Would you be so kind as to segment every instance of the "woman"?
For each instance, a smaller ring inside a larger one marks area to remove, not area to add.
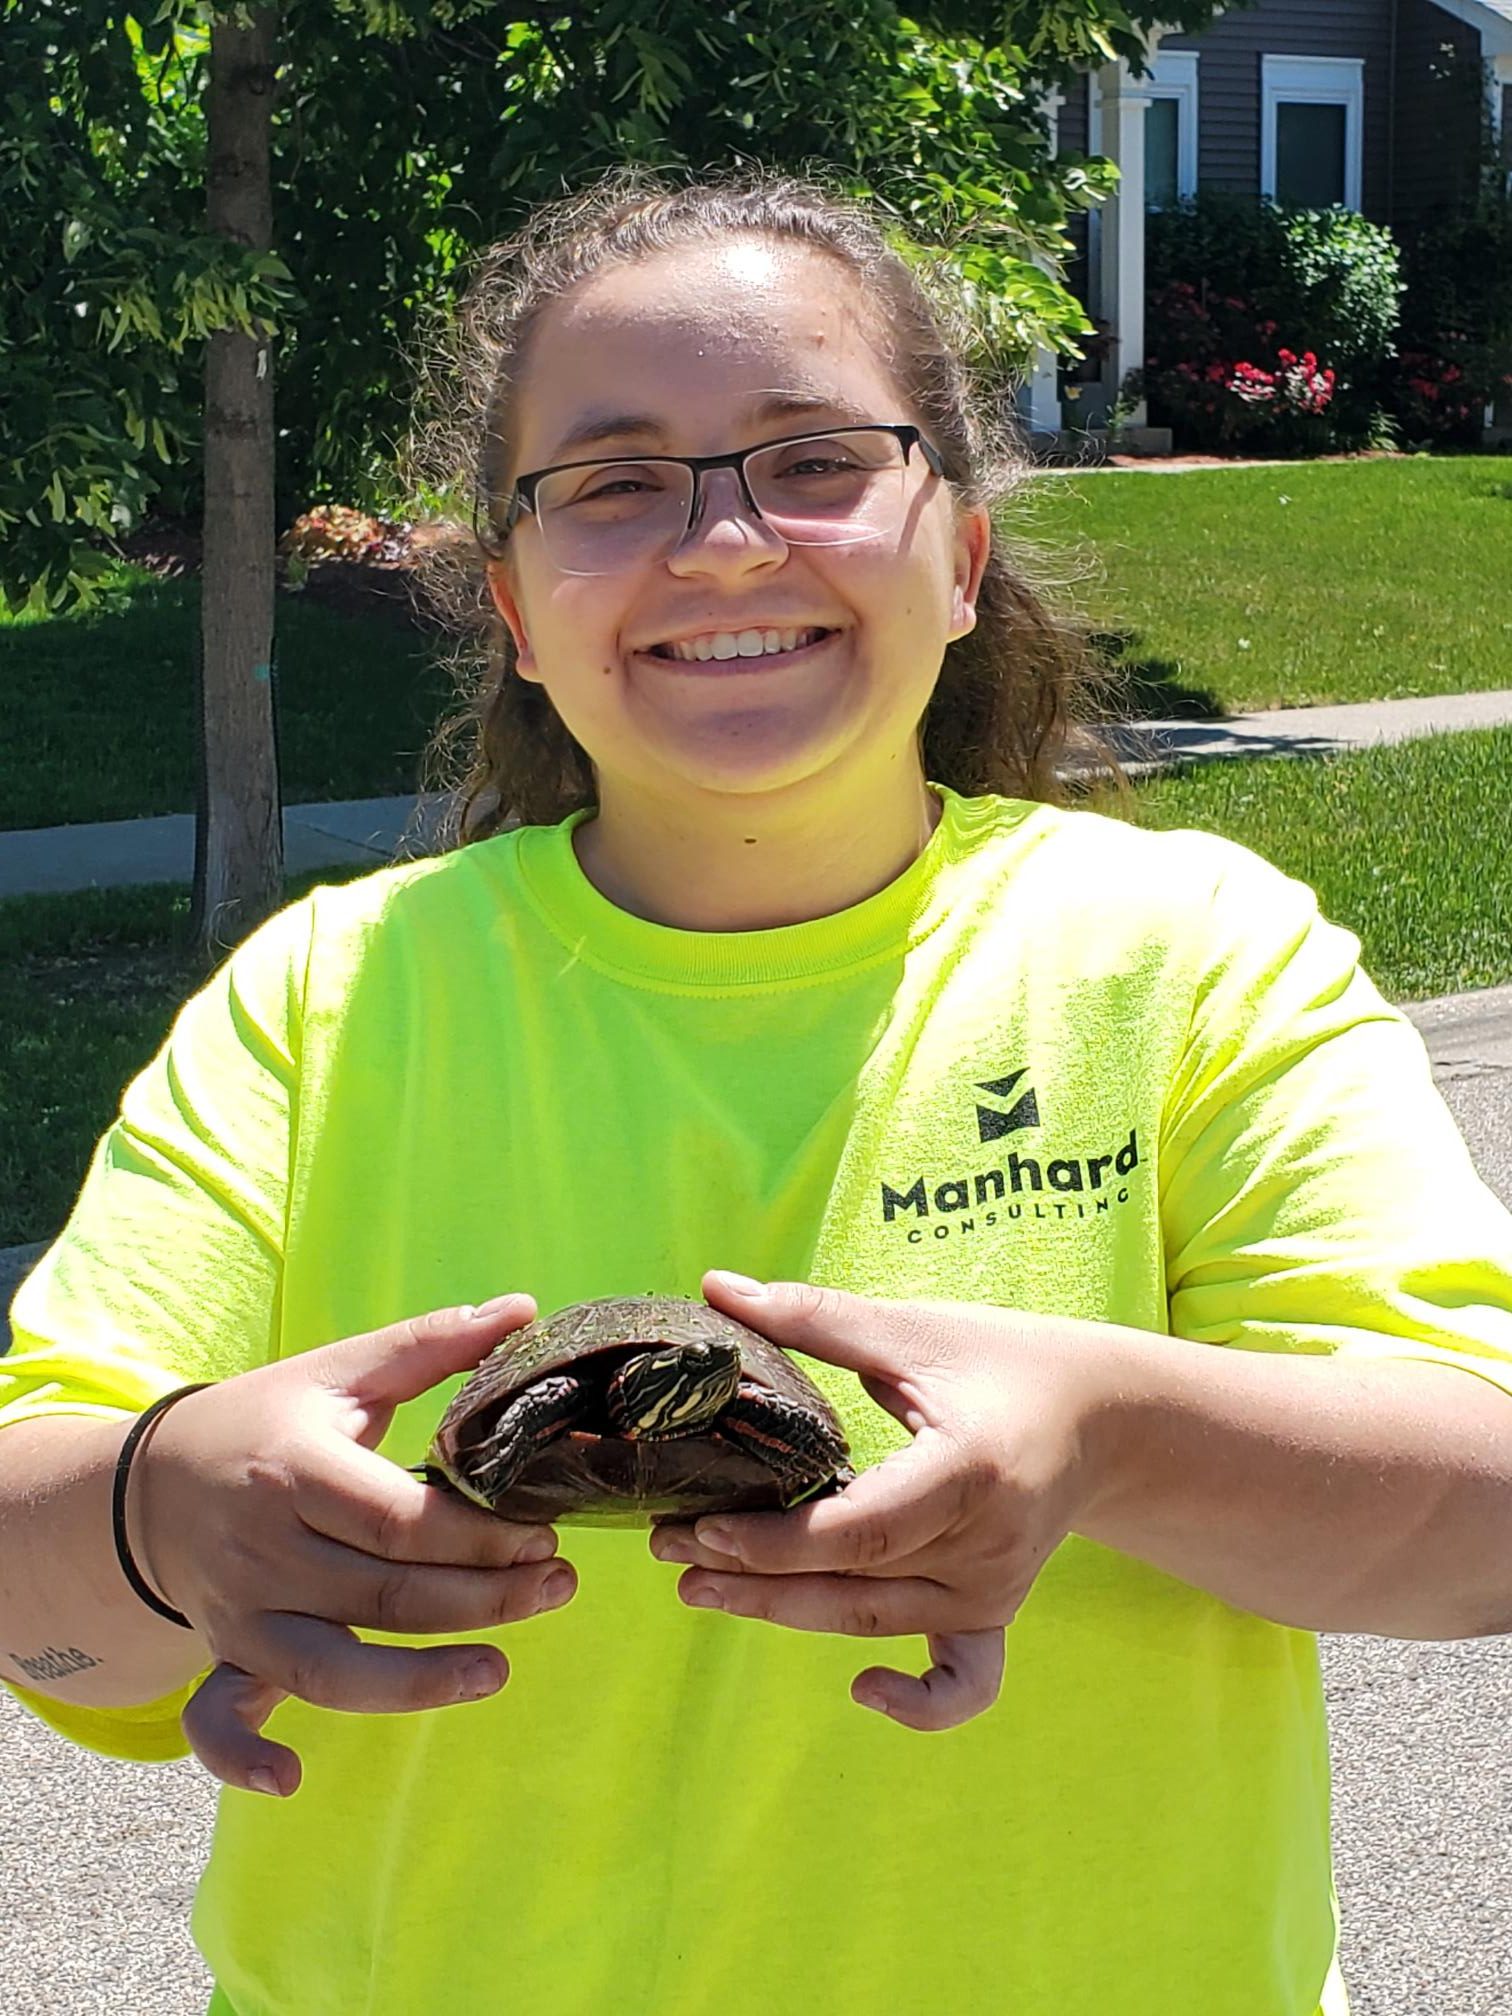
[[[68,1645],[85,1664],[17,1691],[70,1737],[144,1759],[195,1750],[228,1786],[194,1921],[226,2016],[400,2016],[421,2007],[704,2016],[807,2009],[1339,2016],[1318,1628],[1444,1637],[1512,1627],[1512,1225],[1475,1177],[1409,1024],[1383,1002],[1309,892],[1236,845],[1057,807],[1056,769],[1075,759],[1079,659],[990,533],[995,472],[957,348],[866,217],[785,181],[670,190],[629,179],[545,212],[484,271],[469,320],[479,541],[497,627],[457,849],[296,903],[253,937],[185,1010],[102,1144],[69,1227],[17,1301],[0,1445],[7,1645]],[[493,1522],[407,1478],[460,1374],[539,1307],[646,1289],[708,1296],[816,1360],[865,1474],[839,1499],[776,1518],[562,1537]],[[126,1411],[205,1379],[155,1420],[130,1469],[120,1572],[104,1534]],[[921,1632],[937,1662],[923,1682],[861,1655],[910,1664]]]

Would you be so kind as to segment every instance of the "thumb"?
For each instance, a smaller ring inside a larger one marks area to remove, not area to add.
[[[703,1277],[702,1287],[709,1304],[745,1323],[779,1345],[845,1368],[891,1388],[911,1372],[923,1371],[935,1356],[917,1325],[909,1321],[905,1305],[805,1283],[777,1282],[759,1283],[723,1270],[712,1270]]]
[[[523,1292],[502,1295],[476,1308],[470,1305],[433,1311],[344,1339],[302,1356],[305,1368],[319,1384],[374,1408],[389,1408],[420,1396],[449,1376],[472,1369],[508,1335],[534,1319],[538,1308],[533,1298]]]

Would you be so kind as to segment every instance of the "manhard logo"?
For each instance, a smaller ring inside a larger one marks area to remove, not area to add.
[[[1027,1218],[1062,1222],[1102,1215],[1129,1200],[1128,1180],[1141,1165],[1136,1130],[1130,1129],[1127,1139],[1098,1154],[1061,1156],[1013,1150],[989,1167],[917,1175],[911,1182],[881,1182],[882,1223],[906,1225],[909,1243],[944,1238]],[[991,1081],[975,1081],[972,1090],[993,1103],[974,1102],[979,1141],[987,1143],[1043,1126],[1035,1088],[1026,1085],[1027,1067]]]
[[[1007,1110],[984,1107],[978,1102],[976,1112],[980,1140],[985,1143],[1027,1127],[1038,1127],[1040,1123],[1036,1093],[1030,1088]],[[1001,1079],[979,1083],[975,1089],[1003,1102],[1010,1099],[1019,1083],[1027,1074],[1026,1068]]]

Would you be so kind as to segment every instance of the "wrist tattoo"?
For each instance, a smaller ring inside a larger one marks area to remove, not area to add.
[[[29,1656],[10,1651],[8,1656],[25,1677],[34,1682],[61,1680],[101,1664],[99,1660],[77,1647],[64,1649],[48,1646]]]

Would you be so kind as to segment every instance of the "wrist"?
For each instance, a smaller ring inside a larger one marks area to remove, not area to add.
[[[1147,1499],[1152,1477],[1160,1463],[1162,1390],[1161,1337],[1125,1326],[1087,1322],[1079,1324],[1078,1351],[1087,1375],[1079,1418],[1082,1488],[1071,1530],[1102,1544],[1118,1546],[1136,1507]]]
[[[168,1417],[202,1386],[192,1384],[163,1396],[133,1422],[123,1437],[117,1463],[114,1509],[117,1556],[126,1579],[149,1609],[184,1628],[193,1628],[173,1597],[178,1578],[173,1560],[163,1563],[174,1522],[162,1516],[164,1439],[173,1433]]]

